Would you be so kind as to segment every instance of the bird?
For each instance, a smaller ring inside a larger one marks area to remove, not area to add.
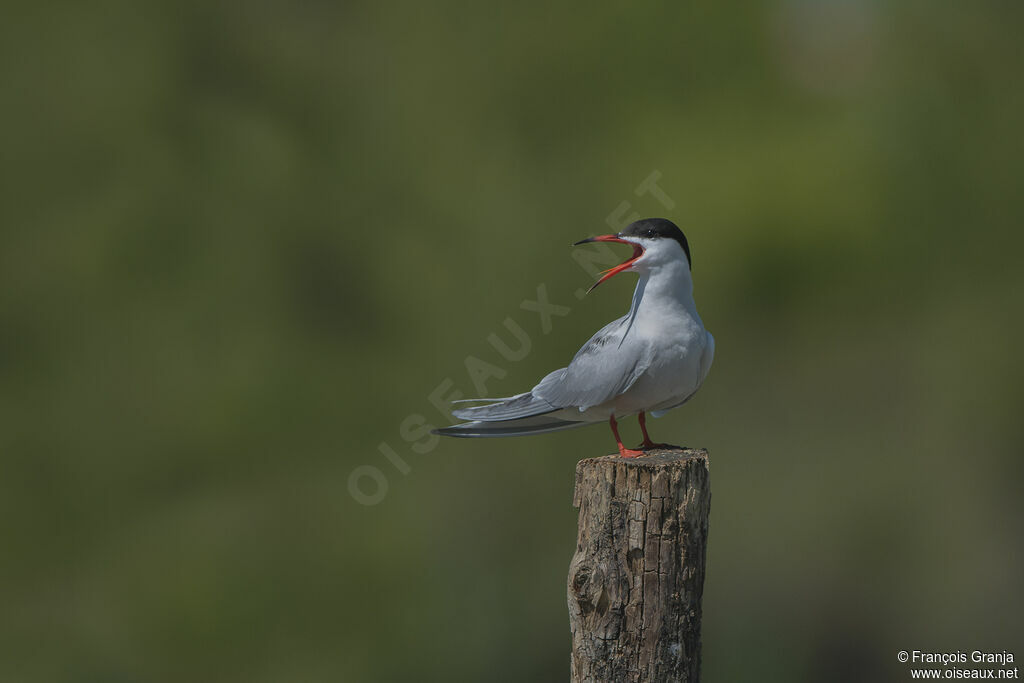
[[[699,316],[693,296],[690,246],[684,234],[671,220],[651,217],[633,222],[618,233],[595,236],[575,242],[572,246],[595,242],[623,243],[632,247],[633,253],[626,261],[606,271],[587,292],[620,273],[631,272],[639,275],[628,313],[600,329],[579,349],[568,366],[549,373],[529,391],[505,398],[468,399],[455,403],[483,403],[452,410],[454,416],[466,422],[432,430],[435,434],[452,437],[506,437],[547,433],[608,421],[621,457],[638,457],[651,449],[668,447],[653,442],[647,432],[646,412],[657,418],[689,401],[702,385],[711,367],[716,343]],[[637,414],[644,441],[635,450],[624,446],[618,430],[618,420]]]

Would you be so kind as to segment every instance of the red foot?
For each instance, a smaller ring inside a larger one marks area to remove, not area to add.
[[[618,432],[617,423],[613,415],[609,418],[609,423],[618,446],[620,456],[624,458],[638,457],[645,454],[642,450],[635,450],[629,449],[624,446]]]
[[[646,426],[645,413],[640,411],[638,418],[639,424],[641,428],[643,436],[643,441],[640,447],[646,450],[660,448],[670,448],[670,444],[658,443],[652,442],[647,432]]]

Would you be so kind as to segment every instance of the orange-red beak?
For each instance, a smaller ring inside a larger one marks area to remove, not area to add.
[[[603,276],[588,289],[588,293],[600,284],[617,274],[626,270],[639,258],[643,255],[644,251],[643,247],[636,243],[625,240],[616,235],[602,235],[589,238],[576,242],[573,246],[591,242],[615,242],[627,244],[633,247],[633,253],[631,257],[624,262],[614,267],[603,272]]]

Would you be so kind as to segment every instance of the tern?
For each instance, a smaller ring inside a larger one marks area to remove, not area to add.
[[[568,366],[547,374],[531,391],[506,398],[461,400],[486,404],[456,409],[452,414],[465,422],[433,431],[440,435],[456,437],[500,437],[539,434],[608,421],[622,457],[635,457],[664,444],[655,444],[648,435],[645,418],[648,411],[656,418],[690,400],[705,380],[714,358],[714,338],[705,328],[694,303],[689,243],[681,230],[668,219],[653,218],[636,221],[617,234],[601,235],[576,242],[573,246],[593,242],[625,243],[633,247],[632,257],[607,271],[588,291],[621,272],[635,272],[639,277],[628,313],[602,328],[578,351]],[[637,414],[644,441],[637,449],[626,449],[619,435],[617,419]]]

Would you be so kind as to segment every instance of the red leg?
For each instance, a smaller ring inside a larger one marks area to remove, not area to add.
[[[614,415],[609,418],[610,426],[618,446],[620,456],[626,458],[639,456],[644,454],[642,450],[635,450],[627,449],[623,444],[618,432],[617,425]]]
[[[643,438],[642,448],[646,449],[657,448],[663,448],[667,447],[667,444],[659,443],[654,443],[650,438],[647,431],[645,421],[645,412],[641,411],[638,417],[639,424],[642,430]]]

